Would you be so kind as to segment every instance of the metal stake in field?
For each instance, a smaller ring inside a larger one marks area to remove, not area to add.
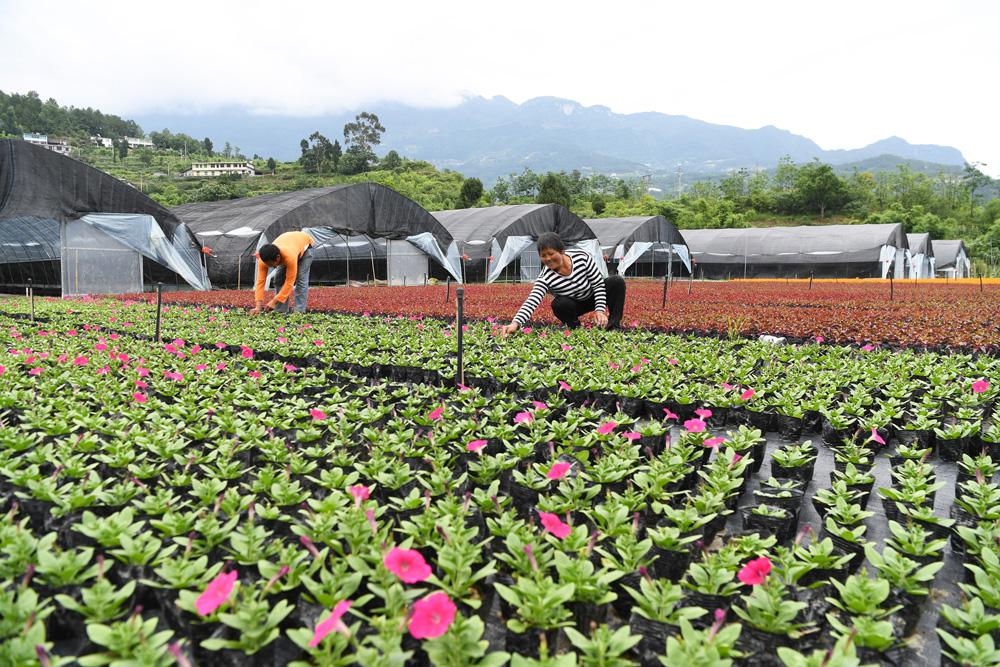
[[[34,293],[32,280],[30,277],[28,280],[28,288],[30,308],[30,319],[33,324],[35,320]]]
[[[161,342],[161,326],[162,304],[162,283],[158,282],[156,289],[157,303],[155,329],[155,342]]]
[[[457,335],[457,356],[456,385],[464,385],[464,318],[464,288],[459,286],[456,290],[457,304],[457,316],[456,321],[457,327],[456,331]]]
[[[668,282],[666,274],[664,277],[662,295],[661,304],[661,308],[665,307],[667,296],[668,286]]]
[[[890,301],[894,301],[894,290],[893,277],[889,275],[890,291]]]
[[[450,300],[450,277],[449,275],[446,281],[446,296],[445,303],[448,303]]]

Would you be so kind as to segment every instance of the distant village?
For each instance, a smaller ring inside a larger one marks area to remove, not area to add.
[[[251,161],[244,160],[215,160],[207,162],[194,162],[190,167],[179,174],[185,177],[203,177],[208,178],[224,176],[255,176],[260,174]],[[22,137],[24,141],[63,155],[72,156],[73,148],[67,140],[53,137],[38,133],[24,133]],[[139,149],[158,150],[150,138],[122,137],[130,150]],[[90,136],[90,140],[94,145],[109,148],[114,148],[114,140],[100,135]]]

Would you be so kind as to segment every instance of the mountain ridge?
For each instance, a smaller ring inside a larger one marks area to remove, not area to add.
[[[816,159],[835,165],[862,161],[892,154],[904,159],[958,167],[965,163],[962,153],[950,146],[912,144],[895,135],[859,148],[823,150],[811,139],[771,125],[747,129],[652,111],[621,115],[602,105],[585,106],[571,99],[547,96],[532,98],[519,105],[502,96],[469,96],[458,106],[445,108],[418,108],[390,102],[370,105],[366,109],[377,114],[386,129],[379,152],[393,151],[488,181],[522,169],[630,174],[667,173],[680,168],[686,173],[712,175],[743,167],[773,167],[782,156],[790,156],[796,163]],[[288,160],[297,158],[299,140],[318,130],[331,140],[341,138],[340,129],[360,111],[304,117],[261,115],[236,107],[200,114],[136,114],[136,119],[146,130],[168,128],[241,146],[244,151]]]

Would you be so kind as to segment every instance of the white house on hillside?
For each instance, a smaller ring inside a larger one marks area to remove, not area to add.
[[[181,173],[184,176],[203,177],[215,177],[225,175],[229,175],[252,176],[257,174],[256,170],[251,162],[243,160],[241,161],[226,161],[195,163],[187,170]]]
[[[35,133],[23,133],[23,140],[29,143],[41,146],[51,151],[65,155],[70,155],[72,149],[66,140],[53,139],[49,139],[47,135]]]

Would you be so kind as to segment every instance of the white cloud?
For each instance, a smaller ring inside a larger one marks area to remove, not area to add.
[[[376,3],[191,1],[153,2],[42,0],[0,0],[0,90],[23,92],[33,89],[64,104],[96,107],[119,114],[242,106],[264,113],[312,114],[350,109],[390,100],[421,106],[454,105],[466,94],[504,95],[518,102],[540,95],[564,96],[588,105],[603,104],[618,112],[657,111],[745,127],[773,125],[810,137],[826,148],[853,148],[896,133],[911,142],[955,145],[971,160],[989,163],[988,172],[1000,175],[1000,134],[994,128],[1000,94],[992,83],[1000,57],[1000,43],[991,32],[1000,24],[1000,4],[991,2],[842,2],[838,3],[768,2],[548,2],[513,0],[504,3],[387,1]]]

